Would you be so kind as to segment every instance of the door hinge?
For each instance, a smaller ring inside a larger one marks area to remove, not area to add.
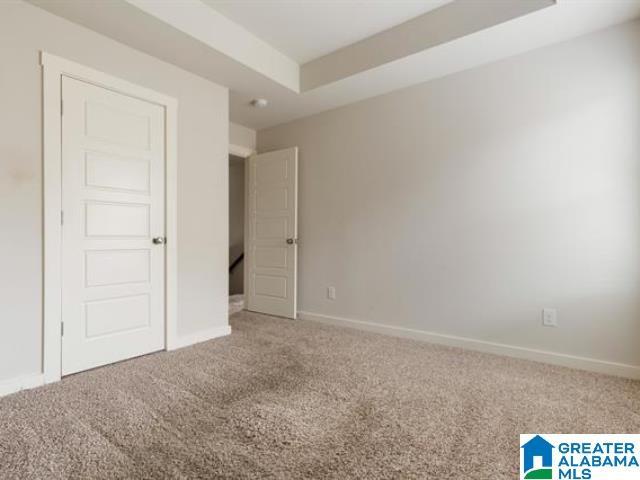
[[[64,322],[61,322],[61,336],[64,336]]]
[[[61,210],[60,215],[61,213],[60,217],[61,225],[64,225],[64,211]]]

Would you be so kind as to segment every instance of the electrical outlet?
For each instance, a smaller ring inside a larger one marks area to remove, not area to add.
[[[331,286],[327,288],[327,298],[331,300],[335,300],[336,298],[336,291],[335,287]]]
[[[557,311],[556,309],[548,308],[544,308],[542,314],[543,325],[549,327],[558,327]]]

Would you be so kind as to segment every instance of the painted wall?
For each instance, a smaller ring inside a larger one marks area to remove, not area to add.
[[[299,304],[302,311],[597,359],[640,367],[640,100],[640,22],[635,22],[280,126],[258,132],[258,151],[300,146],[300,223]],[[543,328],[540,313],[545,306],[558,309],[559,327]],[[327,300],[327,286],[336,286],[337,300]]]
[[[245,177],[245,160],[242,158],[230,156],[229,163],[229,265],[239,257],[244,251],[244,241]],[[244,273],[243,262],[241,261],[229,275],[229,291],[230,295],[243,293]]]
[[[253,150],[255,149],[256,145],[257,132],[254,130],[239,124],[234,123],[230,121],[229,128],[229,143],[246,148]]]
[[[179,336],[193,335],[214,326],[227,324],[228,262],[228,93],[226,89],[18,0],[0,1],[0,110],[0,236],[0,381],[41,372],[42,312],[42,116],[40,50],[44,50],[177,98],[179,102],[178,123],[178,232]]]

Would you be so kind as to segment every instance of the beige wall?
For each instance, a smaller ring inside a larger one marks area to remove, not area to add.
[[[177,98],[179,102],[178,125],[178,233],[179,335],[193,334],[213,326],[227,324],[228,208],[228,91],[224,88],[54,16],[34,6],[15,0],[4,0],[0,5],[0,162],[0,380],[41,372],[42,312],[42,129],[41,71],[38,52],[44,50]]]
[[[254,150],[256,146],[256,131],[242,125],[230,122],[229,127],[229,140],[230,144],[231,144],[249,149]]]
[[[300,146],[300,225],[299,304],[302,311],[396,326],[640,366],[640,82],[640,23],[636,22],[273,128],[258,132],[258,151]],[[559,328],[543,328],[540,322],[543,307],[558,308]],[[337,300],[327,300],[326,288],[336,286]]]

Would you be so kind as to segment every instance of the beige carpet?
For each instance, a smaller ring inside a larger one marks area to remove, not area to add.
[[[517,479],[519,432],[615,432],[636,433],[640,431],[640,383],[561,368],[298,321],[291,321],[241,312],[232,317],[233,335],[171,353],[161,353],[69,377],[57,384],[0,399],[0,479],[273,479],[479,479]]]

